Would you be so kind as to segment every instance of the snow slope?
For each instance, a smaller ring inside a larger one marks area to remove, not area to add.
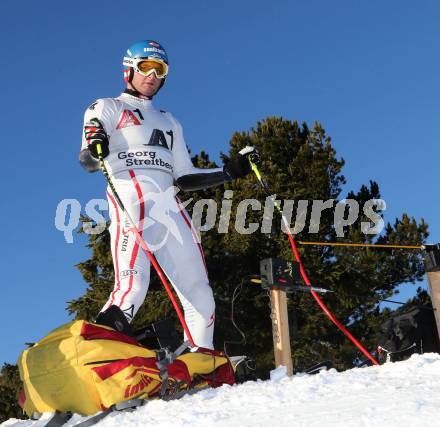
[[[231,387],[226,386],[213,390],[207,390],[172,402],[152,401],[132,413],[115,413],[100,422],[98,427],[138,427],[142,426],[167,427],[193,426],[204,427],[216,426],[265,427],[304,426],[311,427],[336,426],[340,427],[363,426],[397,427],[440,426],[440,355],[436,354],[413,355],[408,361],[363,368],[358,368],[339,373],[334,370],[327,371],[311,376],[300,374],[290,378],[284,377],[267,381],[249,382]],[[47,420],[23,421],[11,419],[3,423],[1,427],[42,427]],[[65,426],[71,426],[84,419],[76,415]]]

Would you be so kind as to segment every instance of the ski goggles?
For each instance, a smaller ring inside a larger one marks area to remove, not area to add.
[[[122,64],[128,67],[132,67],[135,71],[145,76],[149,76],[149,75],[154,73],[158,79],[162,79],[166,77],[168,73],[168,65],[164,62],[158,59],[147,58],[138,58],[134,59],[125,57]]]

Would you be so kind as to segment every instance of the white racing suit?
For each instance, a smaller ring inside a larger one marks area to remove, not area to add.
[[[198,169],[193,167],[183,136],[181,124],[169,113],[155,109],[150,100],[141,99],[128,93],[124,93],[116,98],[99,99],[88,108],[85,114],[85,123],[94,117],[100,120],[109,138],[109,154],[105,159],[105,163],[118,194],[144,240],[174,288],[181,302],[188,327],[196,345],[207,348],[213,348],[213,337],[215,314],[215,303],[209,281],[202,249],[187,211],[181,207],[175,194],[174,179],[184,189],[194,190],[222,183],[225,179],[222,169]],[[109,187],[107,193],[111,223],[110,227],[111,245],[115,276],[114,288],[102,311],[113,305],[119,306],[130,322],[133,318],[146,297],[150,278],[150,262],[145,252],[138,243],[129,222],[119,207]],[[84,134],[80,156],[81,163],[90,171],[99,169],[98,163],[89,154]]]

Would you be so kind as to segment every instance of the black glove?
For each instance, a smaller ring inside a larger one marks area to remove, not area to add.
[[[251,166],[249,161],[249,157],[253,162],[257,155],[256,151],[254,147],[246,147],[237,154],[230,158],[225,157],[224,160],[225,163],[223,168],[224,172],[230,179],[234,179],[241,178],[245,176],[251,172]]]
[[[97,145],[100,144],[101,145],[102,155],[103,159],[109,155],[109,142],[108,137],[105,131],[101,122],[97,118],[93,118],[86,123],[84,127],[85,138],[88,144],[88,148],[92,156],[97,159],[99,158],[97,151]]]

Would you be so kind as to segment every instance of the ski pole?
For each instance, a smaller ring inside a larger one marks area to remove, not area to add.
[[[292,235],[290,231],[290,226],[282,211],[280,203],[270,193],[269,188],[263,178],[254,160],[250,157],[248,157],[252,170],[256,176],[266,195],[271,198],[275,206],[281,215],[282,220],[285,226],[286,231],[294,256],[300,267],[300,273],[306,285],[312,288],[311,282],[306,273],[300,258],[299,253]],[[344,334],[373,364],[377,365],[379,364],[375,359],[349,331],[344,327],[323,302],[317,293],[311,288],[311,293],[320,307],[330,319]]]
[[[190,343],[191,347],[195,347],[196,346],[194,342],[181,310],[172,292],[164,273],[139,232],[133,220],[125,208],[125,207],[117,192],[106,167],[102,155],[102,148],[99,142],[96,146],[100,167],[118,205],[128,220],[131,225],[130,232],[132,230],[138,243],[144,250],[151,263],[154,267],[175,309],[181,324]]]

